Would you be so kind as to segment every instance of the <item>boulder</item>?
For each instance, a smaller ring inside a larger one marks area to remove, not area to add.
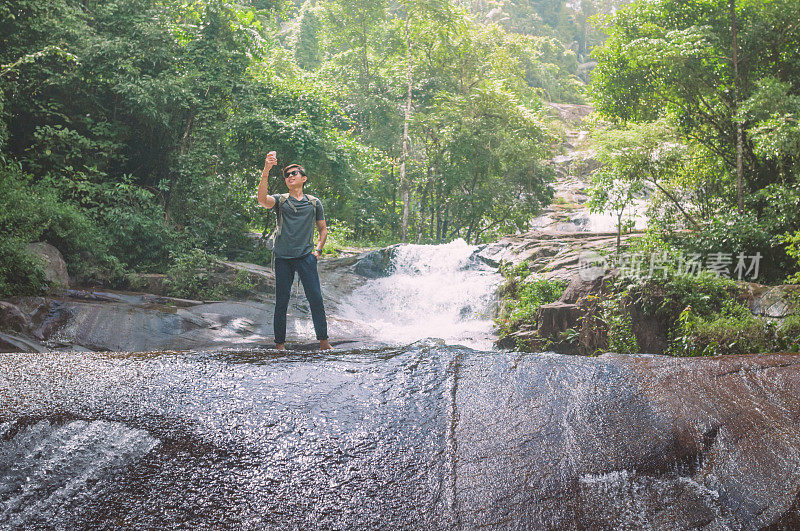
[[[800,285],[765,286],[754,284],[749,284],[747,288],[751,311],[755,314],[767,317],[778,318],[786,317],[800,311]]]
[[[579,319],[583,312],[579,305],[559,301],[552,303],[540,306],[537,312],[536,322],[538,323],[538,332],[541,337],[545,337],[552,338],[557,336],[568,329],[575,328]]]
[[[0,301],[0,329],[24,333],[30,332],[32,326],[32,322],[29,316],[20,310],[20,308],[10,302]]]
[[[30,253],[41,259],[46,279],[53,289],[57,290],[69,288],[69,277],[67,269],[67,265],[58,249],[51,245],[45,242],[28,243],[27,249]]]
[[[599,292],[605,279],[603,276],[597,276],[585,278],[581,275],[574,275],[564,292],[559,300],[565,303],[575,304],[588,295]]]
[[[355,273],[367,278],[380,278],[389,276],[392,272],[394,255],[398,246],[391,246],[386,248],[370,252],[364,255],[356,264],[354,268]]]

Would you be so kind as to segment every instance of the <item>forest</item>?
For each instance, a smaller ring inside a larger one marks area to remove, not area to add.
[[[248,236],[273,222],[254,199],[266,152],[277,150],[280,164],[300,161],[308,171],[307,191],[324,199],[331,240],[341,245],[375,245],[399,242],[438,243],[460,238],[475,244],[527,229],[532,218],[552,201],[554,172],[549,160],[560,151],[564,125],[553,118],[549,103],[593,104],[598,157],[604,166],[594,174],[593,203],[598,210],[622,212],[643,189],[649,193],[647,246],[668,252],[728,251],[762,255],[765,278],[772,281],[797,280],[800,255],[800,4],[794,0],[666,0],[627,2],[615,0],[510,0],[497,2],[442,0],[332,0],[227,2],[220,0],[7,0],[0,7],[0,297],[40,292],[43,273],[25,248],[29,242],[49,241],[62,252],[77,283],[124,287],[128,273],[162,272],[196,253],[260,262],[268,257],[253,249]],[[276,174],[271,190],[282,191]]]

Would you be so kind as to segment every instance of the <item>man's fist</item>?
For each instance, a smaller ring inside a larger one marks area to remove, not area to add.
[[[277,155],[275,151],[271,151],[267,154],[265,162],[265,166],[275,166],[277,163]]]

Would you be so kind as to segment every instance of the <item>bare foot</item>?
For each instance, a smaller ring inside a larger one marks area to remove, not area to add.
[[[286,350],[285,345],[285,343],[276,343],[276,349],[281,351]]]
[[[331,344],[330,346],[329,340],[325,339],[327,340],[320,340],[320,350],[325,350],[332,349]]]

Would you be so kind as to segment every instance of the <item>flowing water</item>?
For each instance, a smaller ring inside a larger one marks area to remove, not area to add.
[[[365,283],[336,309],[390,346],[312,353],[246,349],[183,352],[0,354],[0,529],[75,528],[397,529],[469,529],[484,525],[497,528],[754,529],[778,519],[790,506],[800,467],[796,404],[786,405],[776,389],[798,396],[797,381],[774,371],[750,372],[740,392],[717,391],[719,378],[700,401],[676,400],[681,414],[669,413],[670,396],[683,396],[684,386],[671,395],[652,395],[660,383],[693,378],[697,370],[674,376],[683,366],[665,358],[641,357],[588,358],[492,351],[491,316],[498,274],[472,259],[475,248],[458,241],[442,247],[406,246],[396,252],[393,275]],[[770,452],[753,446],[758,439],[727,435],[719,419],[741,418],[753,407],[763,416],[769,429]],[[727,446],[738,440],[748,440],[752,453],[737,453]],[[759,390],[736,409],[718,404]],[[702,444],[691,443],[694,432],[702,434]],[[783,360],[775,370],[795,370]],[[721,366],[717,371],[730,379],[731,370]],[[701,414],[692,409],[695,401],[704,408]],[[719,447],[717,457],[704,457]]]
[[[397,248],[393,256],[390,276],[372,280],[355,290],[345,301],[340,311],[342,317],[363,324],[363,332],[383,343],[403,345],[426,338],[439,338],[450,344],[459,344],[481,349],[490,349],[495,338],[492,318],[497,303],[496,290],[501,278],[498,272],[473,257],[478,247],[468,245],[460,239],[444,245],[407,245]]]

